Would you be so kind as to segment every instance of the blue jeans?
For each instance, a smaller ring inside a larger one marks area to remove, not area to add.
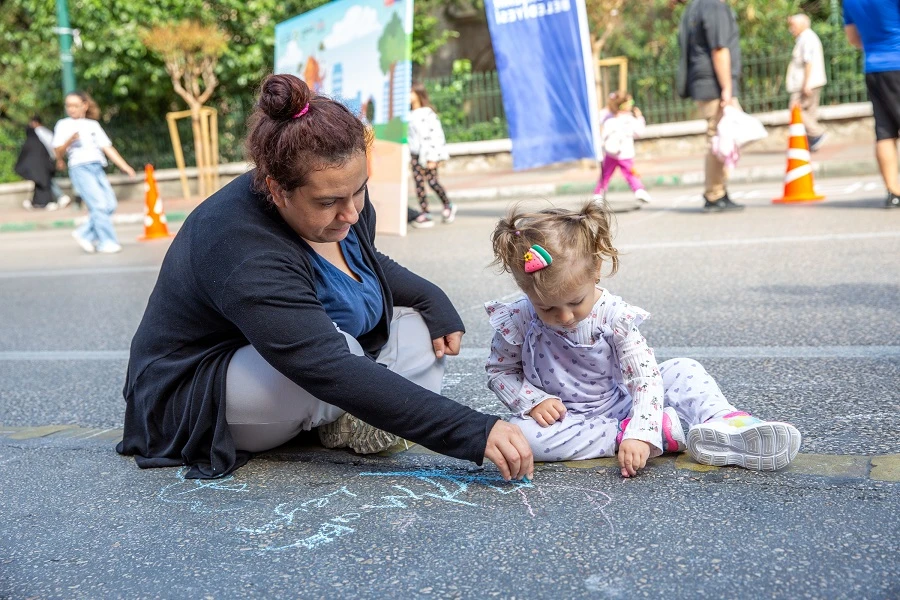
[[[111,244],[118,244],[111,217],[117,206],[117,200],[102,166],[98,161],[69,167],[69,176],[74,188],[82,198],[89,211],[88,221],[76,230],[77,235],[94,243],[99,247]]]

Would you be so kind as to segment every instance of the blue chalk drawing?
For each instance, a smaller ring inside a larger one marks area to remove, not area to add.
[[[566,502],[585,502],[595,507],[599,517],[604,519],[613,533],[613,524],[604,510],[611,502],[610,496],[600,490],[557,484],[535,485],[531,480],[505,481],[500,475],[463,473],[437,469],[423,469],[408,471],[362,472],[357,476],[371,478],[401,478],[405,481],[391,485],[389,493],[379,493],[368,484],[354,492],[348,484],[325,494],[276,504],[269,519],[256,527],[238,526],[234,530],[241,534],[273,539],[259,549],[264,552],[280,552],[288,550],[313,550],[358,532],[365,514],[396,513],[399,519],[391,524],[399,525],[399,533],[403,534],[418,517],[414,511],[418,501],[438,501],[462,507],[481,507],[476,493],[480,490],[505,496],[516,494],[531,518],[536,518],[536,511],[530,494],[537,493],[540,499],[550,501],[550,492],[557,491],[566,494]],[[215,480],[185,480],[186,468],[178,470],[176,477],[178,481],[162,488],[156,495],[161,502],[187,505],[192,512],[235,512],[259,501],[243,499],[223,505],[220,495],[209,496],[213,492],[244,493],[249,486],[245,483],[235,483],[233,476]],[[299,538],[284,540],[298,530],[312,533]]]
[[[230,476],[219,479],[202,480],[198,479],[184,479],[188,467],[182,467],[176,473],[177,482],[164,487],[158,492],[157,497],[160,501],[167,503],[188,505],[192,512],[206,512],[210,513],[227,512],[233,512],[241,510],[254,501],[241,499],[236,502],[229,502],[225,505],[209,506],[205,503],[211,499],[202,496],[210,490],[236,493],[247,491],[247,483],[233,483],[234,477]]]

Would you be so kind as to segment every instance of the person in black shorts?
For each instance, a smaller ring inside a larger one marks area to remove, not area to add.
[[[873,107],[876,138],[876,155],[883,179],[888,190],[885,208],[900,208],[900,184],[898,180],[898,158],[897,141],[900,136],[900,3],[880,0],[844,0],[843,6],[846,36],[851,44],[865,51],[865,70],[868,95]]]

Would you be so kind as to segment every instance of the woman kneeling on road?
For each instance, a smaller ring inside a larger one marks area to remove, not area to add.
[[[316,426],[325,447],[349,447],[361,453],[377,452],[396,443],[399,435],[440,453],[480,463],[486,458],[495,462],[506,479],[533,475],[531,449],[519,428],[439,395],[445,355],[458,353],[464,326],[444,291],[391,260],[374,247],[375,214],[367,193],[366,151],[371,139],[363,124],[342,105],[324,96],[312,97],[303,81],[291,75],[271,75],[264,81],[247,140],[248,159],[257,167],[227,185],[193,211],[173,241],[133,342],[124,391],[126,406],[124,438],[116,450],[135,457],[139,467],[189,465],[188,478],[211,478],[226,475],[246,462],[251,453],[271,449]]]

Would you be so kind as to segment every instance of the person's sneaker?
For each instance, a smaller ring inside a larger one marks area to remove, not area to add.
[[[418,215],[415,219],[409,222],[409,225],[415,228],[429,228],[434,226],[434,223],[429,214],[423,212]]]
[[[825,133],[818,136],[808,136],[808,140],[809,150],[812,152],[816,152],[822,145],[826,137]]]
[[[663,412],[662,427],[662,440],[664,453],[678,453],[683,452],[686,447],[686,442],[684,432],[678,415],[673,407],[666,407]],[[616,446],[621,445],[625,430],[631,419],[630,417],[622,420],[618,426],[618,432],[616,438]]]
[[[677,413],[673,407],[666,407],[663,412],[662,434],[663,442],[663,451],[666,453],[679,453],[684,451],[686,447],[686,440],[683,428]]]
[[[454,222],[457,211],[457,206],[451,203],[448,207],[445,207],[442,211],[442,222],[445,224],[449,224]]]
[[[117,253],[122,251],[122,246],[117,243],[113,242],[108,242],[97,247],[96,250],[99,253],[103,253],[112,254]]]
[[[63,194],[59,197],[57,203],[58,201],[58,209],[65,209],[71,202],[71,196]]]
[[[892,208],[900,208],[900,195],[889,192],[888,196],[885,203],[885,208],[889,209]]]
[[[22,205],[25,210],[33,210],[34,206],[31,200],[25,199],[27,200],[23,200]]]
[[[349,413],[345,413],[339,418],[333,422],[318,427],[319,438],[322,445],[327,448],[344,448],[348,447],[360,454],[372,454],[380,452],[397,444],[402,439],[397,436],[376,428],[355,417]]]
[[[59,206],[57,202],[50,201],[52,202],[48,202],[44,207],[44,210],[49,211],[53,211],[58,210]]]
[[[744,412],[735,412],[694,426],[689,429],[687,437],[687,446],[690,454],[697,463],[716,466],[736,465],[752,470],[767,471],[776,470],[786,467],[797,455],[801,442],[801,435],[795,427],[787,423],[763,421]]]
[[[703,209],[706,212],[722,212],[743,210],[746,206],[734,202],[730,199],[727,194],[727,193],[715,201],[711,201],[705,198],[705,203]]]
[[[636,199],[643,203],[648,204],[652,201],[650,194],[644,189],[637,189],[634,193]]]
[[[96,248],[91,240],[89,240],[79,235],[77,231],[73,231],[71,235],[82,249],[88,253],[96,253]]]

